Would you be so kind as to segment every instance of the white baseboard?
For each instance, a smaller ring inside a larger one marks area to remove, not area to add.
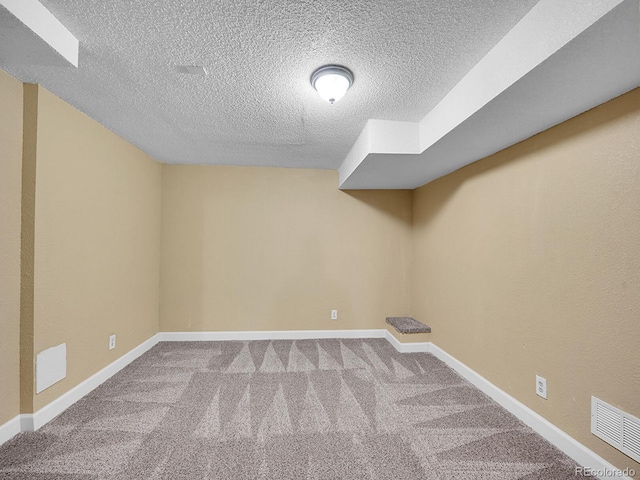
[[[408,343],[401,342],[389,331],[385,329],[385,337],[392,345],[398,351],[402,353],[421,353],[430,352],[431,342],[406,342]]]
[[[23,414],[20,416],[21,432],[37,430],[64,411],[87,394],[93,390],[158,343],[158,336],[157,334],[152,337],[119,358],[101,370],[33,414]]]
[[[310,339],[345,338],[387,338],[387,329],[363,329],[361,330],[307,330],[285,331],[246,331],[224,332],[163,332],[159,334],[160,341],[214,341],[235,340],[242,341],[251,340]]]
[[[622,471],[617,468],[564,432],[540,415],[493,384],[473,370],[435,345],[429,342],[427,352],[431,353],[496,402],[580,465],[589,468],[593,472],[598,471],[611,472],[612,474],[605,478],[621,478],[631,480],[628,476],[623,475]]]
[[[0,426],[0,445],[6,442],[22,431],[21,428],[21,415],[17,415],[12,419]]]

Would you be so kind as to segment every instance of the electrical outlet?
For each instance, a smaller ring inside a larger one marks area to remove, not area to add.
[[[331,319],[333,320],[337,320],[338,318],[338,311],[336,310],[331,310]]]
[[[111,350],[115,348],[116,344],[116,335],[114,334],[109,336],[109,350]]]
[[[546,379],[540,376],[536,375],[536,394],[545,399],[547,399],[547,383]]]

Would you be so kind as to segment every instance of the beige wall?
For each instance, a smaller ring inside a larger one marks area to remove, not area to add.
[[[282,330],[384,328],[385,316],[407,314],[409,310],[409,269],[411,246],[411,191],[342,192],[337,189],[336,171],[214,166],[175,166],[163,165],[161,331]],[[339,309],[339,321],[330,320],[330,309]]]
[[[34,354],[66,341],[67,347],[67,378],[34,397],[34,409],[39,409],[158,332],[159,304],[161,166],[141,151],[40,87],[38,98],[38,114],[35,223]],[[117,333],[117,348],[108,351],[108,336]]]
[[[20,306],[20,404],[21,412],[33,412],[34,375],[34,302],[34,283],[35,223],[36,169],[37,152],[38,102],[39,89],[37,85],[24,83],[23,125],[22,164],[21,253],[20,263],[21,273]]]
[[[499,153],[414,191],[414,265],[412,303],[415,314],[428,320],[433,328],[433,342],[511,395],[620,468],[631,467],[640,473],[640,465],[590,434],[590,398],[592,394],[636,416],[640,416],[640,274],[640,88]],[[534,390],[535,374],[548,378],[548,401],[536,396]]]
[[[20,331],[20,266],[21,188],[23,98],[22,83],[0,71],[0,147],[0,366],[0,426],[7,421],[19,414],[19,353]]]

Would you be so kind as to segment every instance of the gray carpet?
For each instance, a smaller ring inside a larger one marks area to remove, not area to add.
[[[503,479],[550,480],[574,478],[574,463],[430,354],[400,354],[384,339],[161,343],[145,354],[37,432],[21,434],[0,448],[0,479],[250,479]]]
[[[411,317],[387,317],[385,322],[394,327],[395,330],[402,334],[421,333],[430,333],[432,328],[418,321]]]

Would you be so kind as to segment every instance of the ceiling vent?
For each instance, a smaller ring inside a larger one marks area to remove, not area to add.
[[[603,440],[632,458],[636,461],[640,463],[640,419],[618,409],[597,398],[592,396],[591,421],[591,432]]]
[[[203,76],[203,77],[208,75],[207,71],[204,67],[200,66],[176,66],[176,70],[178,73],[182,73],[186,74]]]

